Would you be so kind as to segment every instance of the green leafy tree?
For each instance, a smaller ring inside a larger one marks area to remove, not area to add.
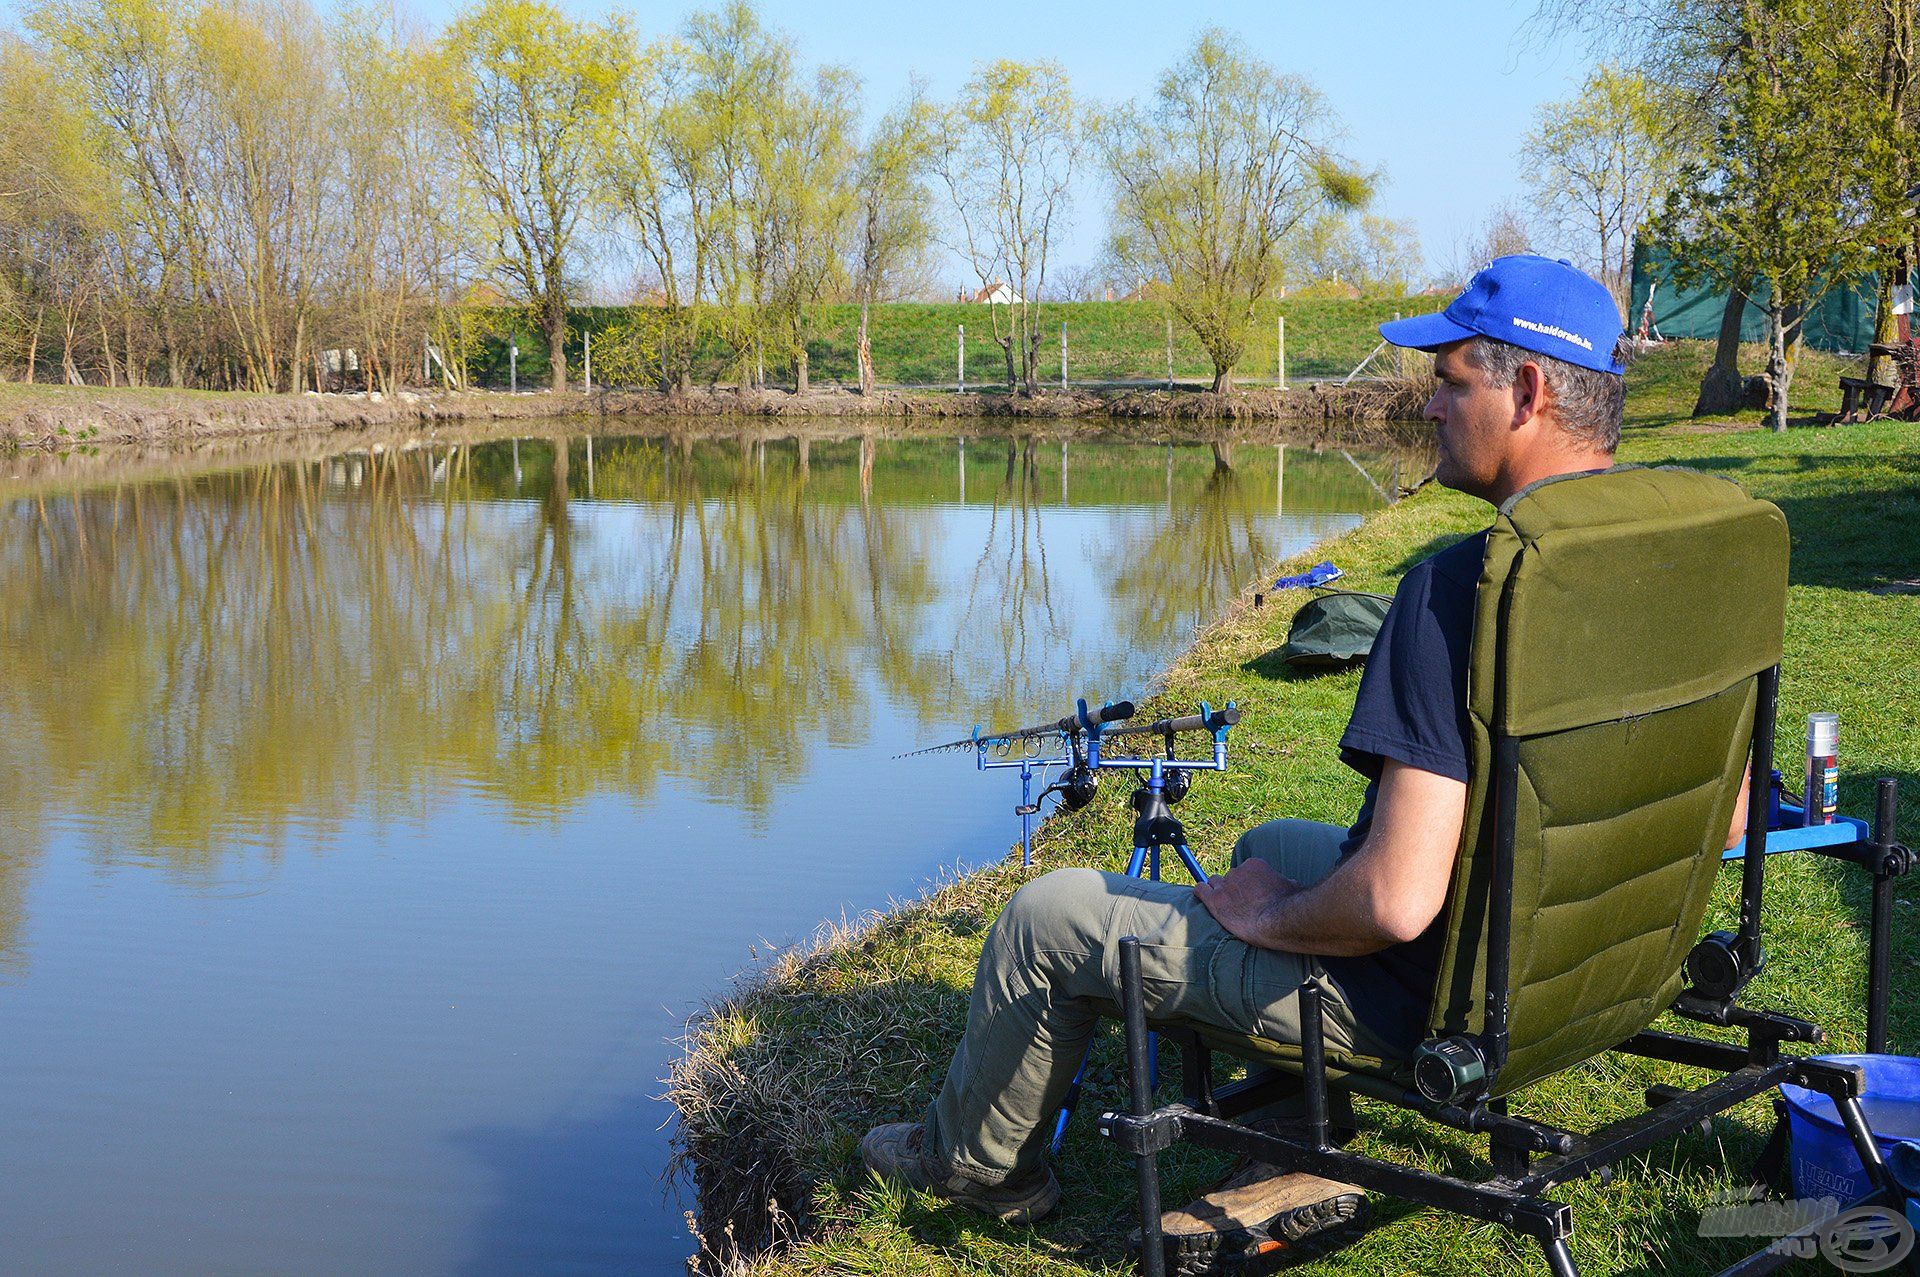
[[[50,317],[60,340],[62,374],[69,383],[81,381],[74,355],[86,313],[95,307],[105,276],[107,241],[117,210],[109,188],[102,140],[71,88],[30,47],[16,37],[0,33],[0,332],[31,383]]]
[[[581,233],[588,224],[600,175],[595,146],[606,137],[621,83],[633,68],[633,40],[622,18],[599,24],[574,21],[545,0],[483,0],[458,18],[443,36],[443,108],[471,181],[491,218],[498,269],[527,304],[548,346],[553,389],[567,385],[566,322],[570,278],[577,274]]]
[[[1104,167],[1114,191],[1110,250],[1115,263],[1138,280],[1151,281],[1175,317],[1192,330],[1213,364],[1215,391],[1230,389],[1233,370],[1244,354],[1255,307],[1280,280],[1290,238],[1316,212],[1329,206],[1355,208],[1368,200],[1371,186],[1332,150],[1335,121],[1314,87],[1243,53],[1227,33],[1209,29],[1162,79],[1147,104],[1127,104],[1099,121],[1095,133]]]
[[[1847,0],[1750,0],[1741,7],[1738,43],[1720,73],[1716,143],[1708,157],[1687,165],[1662,217],[1683,280],[1707,280],[1737,293],[1764,287],[1769,320],[1769,376],[1772,428],[1785,430],[1799,318],[1832,287],[1869,270],[1895,200],[1887,188],[1894,170],[1885,102],[1869,90],[1880,55]]]

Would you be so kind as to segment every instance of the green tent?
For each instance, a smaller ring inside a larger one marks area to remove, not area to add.
[[[1636,333],[1649,290],[1654,287],[1654,321],[1662,337],[1717,340],[1726,294],[1705,283],[1683,288],[1675,285],[1670,254],[1663,247],[1641,240],[1636,242],[1628,319],[1628,331]],[[1833,287],[1804,319],[1804,342],[1817,349],[1851,353],[1863,352],[1872,339],[1878,286],[1877,276],[1870,275],[1850,286]],[[1766,289],[1759,287],[1749,299],[1742,318],[1741,340],[1752,342],[1767,341]]]

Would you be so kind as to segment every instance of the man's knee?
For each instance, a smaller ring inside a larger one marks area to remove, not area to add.
[[[995,943],[1028,952],[1072,946],[1076,938],[1083,938],[1099,927],[1102,909],[1112,896],[1101,873],[1092,869],[1075,867],[1054,870],[1022,886],[1009,900],[994,925]]]
[[[1245,831],[1237,841],[1232,854],[1232,863],[1237,864],[1254,858],[1278,861],[1290,846],[1313,836],[1314,831],[1327,828],[1318,822],[1295,818],[1283,818],[1265,822]]]
[[[1265,860],[1282,874],[1304,883],[1317,881],[1329,872],[1338,859],[1340,845],[1348,832],[1340,827],[1304,819],[1284,818],[1263,823],[1246,831],[1237,842],[1232,854],[1232,863],[1237,865],[1249,859]]]

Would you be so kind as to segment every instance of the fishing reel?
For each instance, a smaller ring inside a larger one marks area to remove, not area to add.
[[[1020,815],[1036,812],[1049,795],[1057,793],[1061,796],[1062,807],[1076,811],[1088,806],[1096,796],[1098,788],[1098,775],[1083,762],[1073,767],[1059,780],[1044,789],[1030,809],[1024,805],[1016,810]]]

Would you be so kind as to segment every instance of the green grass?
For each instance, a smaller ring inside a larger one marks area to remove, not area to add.
[[[1251,322],[1248,346],[1235,375],[1254,382],[1271,381],[1276,371],[1276,316],[1286,315],[1289,378],[1346,376],[1378,343],[1377,325],[1395,316],[1439,309],[1447,299],[1439,296],[1356,299],[1292,299],[1262,303]],[[964,303],[890,303],[870,308],[869,335],[876,377],[882,385],[953,385],[959,326],[966,328],[968,386],[976,390],[1005,384],[1005,359],[993,336],[994,307]],[[1167,311],[1155,302],[1046,303],[1038,311],[1045,335],[1039,351],[1039,376],[1047,384],[1057,384],[1060,369],[1059,327],[1067,324],[1070,378],[1076,382],[1162,379],[1166,374]],[[833,304],[816,312],[809,342],[810,371],[815,383],[856,382],[855,353],[859,321],[858,306]],[[1184,382],[1211,378],[1212,368],[1196,339],[1176,321],[1174,325],[1174,375]],[[519,374],[523,384],[537,384],[547,375],[544,345],[521,320]],[[506,337],[487,345],[471,363],[476,379],[504,385],[508,378]],[[731,379],[725,350],[710,342],[699,358],[698,380]],[[622,308],[604,307],[575,313],[571,326],[602,330],[624,318]],[[768,364],[769,380],[786,385],[788,370]],[[581,342],[576,335],[568,346],[577,371]],[[1009,309],[999,306],[998,316],[1005,325]]]
[[[1011,892],[1032,874],[1072,863],[1119,869],[1128,848],[1123,786],[1113,785],[1088,810],[1046,825],[1032,872],[1005,861],[828,942],[811,957],[788,955],[763,982],[713,1010],[673,1082],[689,1147],[716,1167],[772,1171],[772,1181],[709,1174],[701,1181],[715,1207],[731,1192],[774,1193],[801,1215],[800,1244],[754,1266],[765,1273],[1110,1273],[1124,1271],[1123,1240],[1133,1223],[1131,1166],[1092,1131],[1092,1114],[1125,1094],[1114,1031],[1096,1049],[1088,1095],[1059,1166],[1067,1197],[1060,1213],[1033,1230],[1000,1227],[928,1198],[881,1187],[856,1172],[855,1141],[874,1122],[920,1116],[963,1024],[967,991],[985,929]],[[1631,429],[1622,460],[1691,465],[1728,475],[1784,508],[1794,533],[1778,764],[1795,773],[1805,714],[1822,708],[1842,715],[1843,811],[1867,811],[1874,776],[1901,778],[1905,828],[1920,829],[1920,746],[1911,724],[1920,684],[1911,644],[1920,627],[1920,596],[1874,589],[1916,574],[1920,550],[1920,427],[1887,424],[1831,430],[1705,432],[1689,424]],[[1198,850],[1217,869],[1239,830],[1258,820],[1284,814],[1345,823],[1363,786],[1334,756],[1359,675],[1293,679],[1267,655],[1282,640],[1294,601],[1255,610],[1244,599],[1169,671],[1162,707],[1235,700],[1244,708],[1228,775],[1201,779],[1181,811]],[[1586,1272],[1713,1272],[1760,1242],[1698,1238],[1699,1215],[1715,1189],[1742,1182],[1770,1114],[1760,1099],[1715,1120],[1711,1136],[1689,1134],[1624,1163],[1610,1186],[1585,1181],[1562,1190],[1575,1213],[1574,1253]],[[1769,863],[1769,965],[1751,1000],[1825,1023],[1837,1050],[1861,1045],[1865,894],[1856,872],[1808,856]],[[1376,1224],[1350,1247],[1296,1271],[1333,1274],[1541,1270],[1536,1250],[1502,1230],[1376,1197]],[[1388,589],[1411,562],[1488,521],[1484,504],[1431,488],[1304,557],[1341,562],[1356,589]],[[1582,1065],[1528,1090],[1517,1110],[1584,1130],[1637,1111],[1647,1083],[1688,1081],[1686,1069],[1610,1058]],[[1437,1169],[1484,1172],[1484,1143],[1363,1100],[1361,1150]],[[1892,1015],[1893,1049],[1916,1047],[1914,887],[1901,884]],[[1221,1168],[1219,1158],[1183,1148],[1164,1158],[1166,1199],[1181,1202]],[[1682,347],[1635,377],[1670,398],[1689,353]],[[1725,873],[1710,925],[1730,925],[1737,875]],[[1637,420],[1665,420],[1672,412],[1635,402]]]
[[[1629,427],[1658,425],[1689,417],[1697,398],[1702,377],[1712,362],[1713,343],[1701,341],[1675,341],[1651,349],[1634,362],[1629,378],[1631,388],[1625,421]],[[1790,422],[1810,425],[1814,419],[1836,413],[1840,406],[1839,375],[1859,375],[1863,360],[1809,349],[1802,352],[1788,395]],[[1768,353],[1762,344],[1746,344],[1740,350],[1740,368],[1751,376],[1764,370]],[[1765,415],[1760,409],[1747,409],[1728,419],[1744,423],[1759,423]]]

